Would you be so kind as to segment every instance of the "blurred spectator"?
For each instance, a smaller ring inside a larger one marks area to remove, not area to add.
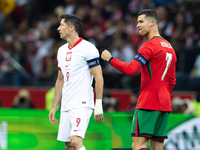
[[[27,58],[27,54],[25,50],[25,46],[23,42],[19,41],[16,40],[16,42],[15,40],[13,44],[12,42],[11,49],[11,55],[25,70],[30,73],[31,70],[30,65]],[[27,80],[26,79],[19,71],[15,69],[13,72],[13,84],[11,84],[15,86],[19,86],[23,85],[23,81]]]
[[[20,23],[21,21],[26,20],[30,22],[30,23],[39,16],[38,15],[40,9],[39,6],[40,8],[39,1],[37,0],[14,0],[16,4],[16,6],[12,14],[12,18],[14,22],[16,25]]]
[[[185,39],[186,37],[185,41],[185,45],[183,45],[187,48],[194,48],[199,38],[199,36],[198,32],[195,31],[195,27],[192,25],[190,25],[186,27],[185,32]]]
[[[138,47],[142,41],[142,37],[141,36],[140,37],[138,33],[137,22],[137,14],[132,13],[130,16],[130,18],[128,22],[127,20],[127,25],[126,32],[130,37],[130,42],[134,51],[137,52],[138,48],[139,49]]]
[[[1,35],[3,28],[4,22],[7,16],[11,14],[10,13],[14,10],[15,6],[15,4],[14,0],[0,0],[0,35]]]
[[[167,34],[169,33],[168,32],[167,27],[169,23],[168,17],[168,13],[166,7],[162,6],[160,6],[154,9],[156,10],[158,16],[159,22],[158,29],[159,27],[159,32],[161,35],[162,36],[167,39],[168,41],[169,39],[165,37],[171,36]]]
[[[192,102],[194,109],[194,115],[199,116],[200,116],[200,89],[199,89],[196,94],[196,100],[195,98]]]
[[[129,11],[132,13],[138,13],[140,10],[145,9],[154,9],[154,4],[152,0],[131,0],[131,2],[129,4]]]
[[[89,41],[94,44],[97,48],[98,50],[102,49],[102,44],[104,43],[102,43],[104,38],[101,27],[99,24],[94,24],[91,28],[91,29],[93,33],[92,32],[93,35],[90,39],[89,37]]]
[[[194,107],[191,100],[186,98],[184,99],[179,98],[181,97],[174,97],[172,100],[172,111],[173,113],[188,114],[193,114],[194,110]]]
[[[107,97],[108,96],[104,97],[102,103],[103,101],[102,105],[103,103],[103,109],[105,112],[109,112],[110,113],[119,111],[118,104],[119,106],[119,101],[115,98],[109,96]]]
[[[116,30],[116,26],[115,26],[113,21],[109,19],[105,20],[105,29],[104,36],[107,37],[112,37],[114,34]]]
[[[153,2],[154,2],[156,6],[161,6],[162,4],[162,6],[167,4],[170,3],[175,3],[177,1],[175,0],[153,0]]]
[[[111,5],[112,8],[111,9],[112,11],[111,20],[115,22],[115,23],[119,23],[117,22],[120,21],[122,16],[123,16],[123,11],[122,13],[121,7],[119,2],[113,2]]]
[[[75,0],[65,0],[65,14],[74,14],[77,4],[77,1]]]
[[[74,14],[78,15],[84,24],[83,25],[85,26],[86,21],[88,17],[87,14],[88,16],[88,11],[90,10],[88,5],[79,5],[75,11]]]
[[[14,97],[13,102],[13,108],[34,108],[34,106],[32,102],[31,103],[31,99],[29,91],[26,89],[22,89],[20,90],[19,90],[18,94]]]
[[[184,38],[184,32],[186,28],[186,25],[184,19],[184,14],[182,13],[177,13],[174,18],[174,21],[169,23],[165,33],[165,36],[169,38],[170,37],[172,36],[172,38]]]
[[[134,113],[135,112],[135,108],[137,104],[138,98],[138,94],[132,92],[131,95],[130,102],[131,102],[130,106],[127,107],[125,111],[130,113]]]
[[[200,78],[200,53],[196,58],[194,65],[194,66],[191,71],[190,74],[190,78]]]
[[[60,23],[60,21],[59,16],[64,13],[64,11],[62,7],[63,6],[59,6],[55,8],[54,13],[50,14],[49,17],[50,27],[49,27],[51,31],[51,35],[53,39],[58,40],[60,40],[60,36],[58,31],[57,29]]]
[[[28,79],[26,75],[29,73],[30,73],[30,66],[28,61],[27,56],[25,49],[24,43],[18,40],[15,40],[14,42],[10,44],[10,46],[8,50],[8,52],[4,51],[2,51],[3,57],[4,57],[0,65],[0,69],[1,73],[0,77],[1,81],[0,83],[4,85],[7,83],[4,83],[9,80],[9,84],[8,82],[7,84],[16,86],[26,85],[29,83],[27,79]]]
[[[115,35],[115,42],[113,46],[113,48],[111,52],[113,57],[115,57],[120,60],[126,62],[131,62],[134,57],[136,54],[134,50],[133,50],[128,38],[128,36],[125,32],[121,33],[120,32],[116,32]],[[124,75],[109,65],[107,65],[103,72],[104,73],[105,87],[110,88],[124,88],[126,89],[131,88],[131,80],[134,78]],[[115,82],[116,81],[118,82]]]
[[[85,25],[84,29],[84,33],[86,37],[91,38],[93,38],[95,35],[94,36],[95,32],[95,26],[96,28],[98,24],[100,28],[100,31],[103,32],[104,28],[104,23],[105,23],[103,19],[100,14],[100,11],[94,7],[95,8],[91,8],[89,12],[89,18]]]
[[[39,80],[38,84],[41,84],[42,80],[42,78],[46,77],[46,74],[45,69],[42,68],[44,64],[43,65],[43,60],[50,52],[54,41],[51,37],[51,30],[48,28],[43,28],[40,38],[35,44],[37,49],[34,50],[36,50],[35,53],[31,53],[33,54],[29,56],[30,65],[31,63],[32,72],[35,78]]]
[[[42,72],[44,72],[44,74],[42,78],[41,76],[41,81],[43,86],[53,86],[56,80],[57,76],[57,72],[58,68],[57,63],[57,51],[61,44],[59,43],[61,42],[55,41],[54,42],[51,49],[47,55],[43,57],[42,62]]]
[[[65,4],[65,0],[32,0],[37,2],[37,6],[40,6],[40,14],[42,15],[46,14],[44,15],[49,15],[47,14],[52,13],[52,9],[53,11],[55,7],[63,5],[62,6],[66,5]]]
[[[181,65],[180,64],[180,54],[183,46],[185,42],[186,37],[185,36],[186,25],[184,19],[184,14],[180,13],[177,13],[174,18],[174,21],[170,21],[166,29],[165,35],[164,35],[169,41],[170,39],[171,44],[173,47],[176,53],[177,57],[176,69],[177,71],[180,70]]]
[[[158,14],[159,20],[159,29],[162,36],[166,39],[170,41],[176,52],[177,58],[176,69],[177,83],[174,90],[194,90],[194,83],[198,83],[194,76],[192,76],[193,68],[196,58],[199,53],[200,41],[200,22],[199,18],[200,14],[200,2],[196,1],[170,0],[166,1],[162,0],[127,0],[123,1],[115,0],[42,0],[0,0],[0,46],[9,54],[29,73],[31,72],[35,80],[33,83],[27,83],[16,71],[11,64],[11,59],[6,59],[1,52],[0,57],[0,85],[10,85],[51,86],[57,73],[55,72],[56,68],[56,58],[57,46],[61,41],[57,29],[60,22],[59,16],[64,13],[77,14],[82,20],[83,24],[83,28],[80,35],[94,44],[98,48],[100,55],[102,50],[106,49],[110,49],[115,56],[130,62],[137,52],[138,49],[141,45],[146,40],[138,35],[137,22],[137,14],[140,9],[155,9]],[[117,88],[122,89],[126,88],[133,89],[138,89],[140,82],[140,74],[135,77],[127,77],[115,72],[106,65],[108,64],[100,59],[105,79],[105,88]],[[16,45],[22,45],[23,53],[16,49]],[[25,61],[22,61],[25,57]]]
[[[12,73],[14,69],[13,65],[12,64],[12,58],[11,58],[9,53],[4,51],[0,51],[2,56],[1,62],[0,65],[0,84],[3,85],[12,85]]]
[[[197,91],[200,86],[200,54],[196,57],[195,61],[194,66],[191,71],[190,73],[189,88],[194,91]]]
[[[49,89],[45,95],[45,109],[49,111],[51,110],[53,100],[55,91],[55,87],[52,87],[50,90]],[[60,104],[58,105],[57,106],[57,110],[61,109],[60,108]]]

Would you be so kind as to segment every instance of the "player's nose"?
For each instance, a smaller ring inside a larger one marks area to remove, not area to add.
[[[139,24],[138,23],[136,27],[139,28]]]

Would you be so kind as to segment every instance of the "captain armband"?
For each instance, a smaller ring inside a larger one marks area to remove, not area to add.
[[[89,68],[93,68],[94,67],[100,65],[98,56],[97,58],[92,59],[87,61],[87,62],[89,66]]]
[[[147,62],[147,59],[140,54],[137,54],[134,58],[134,60],[138,61],[143,67]]]

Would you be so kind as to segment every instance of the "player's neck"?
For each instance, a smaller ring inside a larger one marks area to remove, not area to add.
[[[161,37],[158,31],[159,30],[153,29],[155,30],[152,30],[148,33],[150,34],[147,34],[146,38],[148,41],[152,39],[154,37]]]
[[[68,37],[66,41],[67,41],[70,47],[74,47],[72,46],[81,38],[77,35],[70,35],[72,36]]]
[[[148,41],[152,39],[154,37],[161,37],[159,33],[158,28],[156,28],[155,26],[153,27],[152,28],[146,36],[145,36]]]

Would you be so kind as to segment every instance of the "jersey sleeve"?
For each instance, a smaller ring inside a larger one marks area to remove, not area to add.
[[[198,67],[200,63],[200,56],[199,54],[196,58],[194,65],[196,67]]]
[[[145,42],[147,43],[143,43],[141,47],[138,52],[138,54],[140,54],[144,57],[145,57],[147,61],[150,60],[153,55],[153,44],[149,42]]]
[[[96,47],[92,44],[89,44],[88,47],[86,56],[86,60],[89,66],[89,68],[90,68],[100,65],[99,60],[99,52]]]
[[[175,74],[176,70],[176,66],[177,65],[173,65],[173,71],[171,75],[171,77],[169,81],[169,87],[170,93],[171,93],[176,83],[176,79]],[[174,53],[175,63],[174,64],[176,63],[177,59],[175,54]]]
[[[175,71],[175,66],[174,64],[173,72],[170,79],[169,84],[169,86],[170,94],[174,88],[175,84],[176,84]]]
[[[152,48],[153,44],[152,44],[147,42],[143,44],[138,52],[138,53],[133,60],[129,63],[124,62],[117,60],[119,59],[113,58],[110,62],[110,64],[118,70],[123,73],[130,76],[134,76],[147,62],[151,58],[153,54],[153,50]]]
[[[99,52],[96,47],[92,44],[90,44],[89,46],[88,44],[87,51],[86,55],[87,53],[86,57],[86,61],[87,61],[91,60],[95,58],[99,58]]]
[[[58,65],[58,69],[61,70],[61,66],[59,60],[60,60],[59,57],[60,49],[59,47],[57,54],[57,59]]]
[[[138,61],[134,59],[129,63],[123,62],[115,58],[113,58],[110,62],[111,65],[118,70],[123,73],[130,76],[134,76],[142,67],[142,66]]]

